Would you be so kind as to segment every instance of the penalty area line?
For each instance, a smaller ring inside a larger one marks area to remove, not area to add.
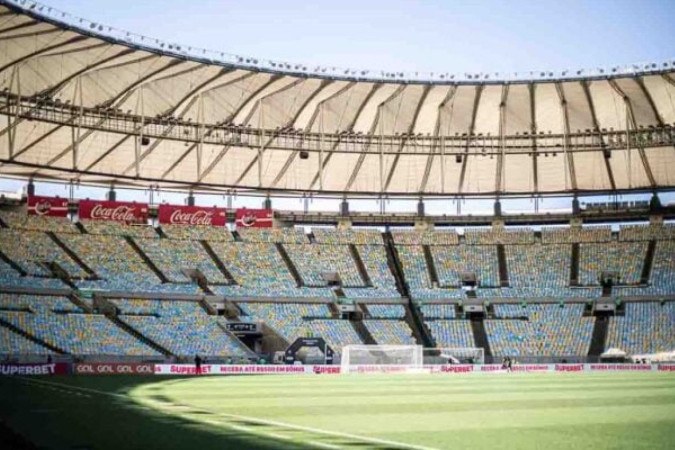
[[[236,420],[255,423],[293,430],[303,431],[319,435],[335,437],[374,444],[389,446],[404,450],[437,450],[436,448],[398,442],[390,440],[352,434],[338,431],[334,431],[270,420],[228,413],[216,412],[190,406],[194,409],[200,409],[215,415]],[[57,382],[31,379],[26,377],[19,377],[31,383],[50,385],[120,398],[136,404],[142,404],[156,408],[168,410],[163,403],[147,399],[134,399],[128,395],[113,393],[90,388],[79,387]],[[279,435],[251,429],[241,425],[218,422],[222,425],[252,434],[258,434],[279,440]],[[310,445],[334,449],[342,447],[313,440],[300,442]],[[198,422],[205,422],[203,419],[191,416],[191,420]],[[169,414],[178,414],[174,412]]]

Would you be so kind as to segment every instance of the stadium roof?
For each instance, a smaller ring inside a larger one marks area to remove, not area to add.
[[[77,18],[28,0],[0,0],[0,175],[100,184],[224,191],[328,195],[449,196],[499,196],[667,190],[675,188],[675,61],[556,74],[548,72],[494,79],[484,74],[425,76],[322,68],[245,58],[166,43]]]

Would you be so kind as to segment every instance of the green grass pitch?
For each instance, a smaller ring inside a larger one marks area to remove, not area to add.
[[[254,376],[182,378],[141,377],[92,377],[0,378],[0,420],[40,448],[146,449],[150,448],[239,449],[448,449],[486,449],[503,448],[532,449],[582,448],[671,449],[675,447],[675,373],[621,373],[553,374],[393,375]]]

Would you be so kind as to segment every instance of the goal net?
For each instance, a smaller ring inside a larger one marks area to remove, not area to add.
[[[463,347],[459,348],[430,348],[424,349],[424,355],[423,359],[424,365],[462,364],[484,364],[484,349],[476,347]]]
[[[421,369],[423,365],[423,351],[422,346],[412,345],[350,345],[343,347],[341,357],[341,373],[364,372],[405,372],[417,369]]]

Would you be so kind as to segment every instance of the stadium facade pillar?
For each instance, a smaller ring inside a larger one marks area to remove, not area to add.
[[[340,205],[340,215],[343,216],[348,216],[349,214],[349,204],[347,200],[345,199],[343,199]]]
[[[110,189],[107,193],[106,195],[106,199],[109,201],[116,201],[116,192],[114,188],[115,187],[111,185]]]
[[[35,194],[35,186],[32,178],[30,179],[29,179],[26,191],[28,196],[34,196]]]
[[[499,199],[497,199],[494,204],[494,216],[499,217],[502,215],[502,210],[501,203]]]
[[[580,213],[580,204],[577,196],[574,196],[572,203],[572,213],[576,215]]]
[[[424,202],[422,198],[421,197],[418,201],[417,206],[417,215],[420,217],[424,217],[425,215],[425,206]]]
[[[195,206],[195,199],[194,195],[192,191],[190,191],[187,198],[186,197],[187,206]]]
[[[266,197],[262,204],[263,209],[272,209],[272,202],[270,196]]]
[[[657,193],[653,193],[653,194],[650,200],[650,211],[654,212],[659,210],[663,207],[658,196]]]

